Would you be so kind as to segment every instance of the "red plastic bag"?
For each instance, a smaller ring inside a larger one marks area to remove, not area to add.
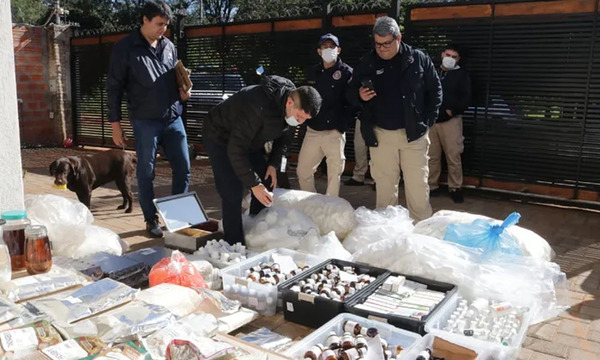
[[[170,258],[164,258],[153,266],[149,274],[149,283],[151,287],[163,283],[169,283],[191,288],[195,287],[204,288],[208,288],[208,286],[199,272],[185,257],[181,252],[174,250]]]

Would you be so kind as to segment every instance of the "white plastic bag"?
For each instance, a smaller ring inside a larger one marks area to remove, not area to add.
[[[273,206],[300,210],[310,218],[318,227],[322,236],[334,230],[338,239],[343,240],[352,230],[356,224],[353,207],[347,200],[337,197],[296,190],[275,189],[274,194],[274,202]]]
[[[470,302],[479,297],[491,298],[510,302],[518,306],[529,307],[533,313],[533,324],[555,316],[569,306],[568,287],[565,275],[557,264],[537,259],[533,257],[499,254],[493,257],[482,257],[480,251],[419,234],[412,234],[369,244],[353,255],[352,260],[388,269],[392,271],[408,275],[413,275],[458,285],[460,293]]]
[[[194,290],[190,288],[168,283],[163,283],[156,286],[143,290],[136,294],[136,299],[145,303],[164,307],[177,316],[185,316],[195,311],[201,304],[204,298]]]
[[[425,235],[440,239],[444,239],[444,235],[449,224],[470,224],[477,219],[481,219],[490,221],[495,225],[500,225],[502,221],[481,215],[449,210],[442,210],[435,213],[431,218],[421,221],[416,224],[413,233]],[[548,261],[552,260],[555,255],[547,241],[533,231],[532,231],[516,225],[506,228],[506,233],[517,241],[524,256],[531,256],[541,260]]]
[[[254,251],[261,252],[274,248],[298,249],[301,241],[311,229],[319,230],[314,222],[300,210],[274,207],[265,208],[253,218],[247,217],[244,225],[246,244],[248,248]]]
[[[93,225],[93,216],[87,207],[78,201],[54,195],[25,195],[25,205],[29,218],[33,224],[41,224],[47,228],[49,240],[53,243],[53,254],[74,258],[81,258],[99,252],[104,252],[120,256],[123,252],[123,247],[119,236],[111,230]]]
[[[338,239],[333,231],[323,236],[319,236],[316,230],[311,230],[302,241],[298,250],[304,251],[326,259],[333,258],[344,260],[349,260],[352,255],[346,250]]]
[[[380,209],[370,210],[363,206],[355,210],[355,216],[357,224],[350,234],[344,239],[343,245],[350,253],[354,253],[364,246],[377,241],[388,239],[405,234],[411,233],[414,228],[412,224],[413,220],[410,218],[408,210],[400,206],[389,206],[384,209]]]

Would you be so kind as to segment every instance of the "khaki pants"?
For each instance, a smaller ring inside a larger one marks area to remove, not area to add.
[[[448,186],[450,190],[460,189],[463,182],[463,177],[461,155],[464,149],[464,142],[462,116],[458,115],[445,122],[435,124],[430,130],[429,135],[431,142],[429,150],[429,185],[432,190],[438,188],[441,171],[441,166],[442,152],[445,153],[448,169]]]
[[[404,175],[405,194],[411,218],[418,221],[428,218],[432,215],[432,209],[429,201],[428,172],[428,158],[427,154],[430,142],[427,134],[416,140],[408,143],[405,129],[393,130],[386,130],[375,126],[375,132],[379,146],[370,148],[371,156],[371,171],[376,184],[376,208],[382,208],[398,205],[398,185],[400,178],[400,169]]]
[[[297,172],[300,188],[304,191],[316,192],[314,174],[323,157],[326,157],[328,184],[325,195],[338,196],[340,187],[340,179],[344,169],[345,161],[344,149],[346,140],[345,135],[336,130],[315,131],[308,126],[300,151],[298,161]]]
[[[360,130],[360,120],[357,119],[356,122],[354,136],[354,145],[355,165],[352,178],[359,182],[364,182],[366,173],[368,169],[368,148],[365,143]]]

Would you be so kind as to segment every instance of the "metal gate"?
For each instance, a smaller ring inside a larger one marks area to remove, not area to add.
[[[472,74],[474,90],[473,105],[464,116],[465,149],[463,161],[465,174],[474,185],[496,187],[496,180],[551,186],[550,194],[572,199],[598,200],[596,191],[600,189],[600,66],[597,24],[598,18],[598,2],[594,1],[559,0],[536,2],[492,1],[472,1],[441,5],[422,5],[409,8],[405,39],[409,44],[425,49],[439,66],[441,60],[440,55],[446,43],[459,43],[465,50],[463,66]]]

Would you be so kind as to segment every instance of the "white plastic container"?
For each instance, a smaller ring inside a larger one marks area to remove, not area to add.
[[[523,314],[520,327],[517,334],[507,346],[502,345],[502,344],[470,337],[444,330],[447,322],[451,315],[457,307],[461,297],[454,297],[448,301],[447,305],[434,314],[425,327],[426,332],[432,335],[436,335],[455,344],[467,347],[476,351],[481,354],[482,351],[486,349],[494,354],[493,358],[497,360],[516,359],[524,339],[531,320],[531,312],[528,311]]]
[[[321,263],[326,260],[311,254],[282,248],[269,250],[239,263],[228,267],[221,270],[221,274],[224,294],[231,299],[239,300],[243,306],[255,310],[260,313],[266,315],[271,315],[275,314],[278,306],[279,294],[277,285],[263,284],[246,280],[245,271],[262,262],[269,263],[273,262],[273,255],[276,254],[289,256],[293,259],[295,263],[301,267],[307,265],[312,267]]]
[[[346,321],[353,321],[358,323],[364,327],[374,327],[378,329],[381,337],[387,341],[390,346],[402,346],[404,349],[400,355],[400,359],[412,360],[416,357],[407,357],[407,355],[412,353],[411,349],[420,342],[422,338],[420,335],[400,329],[388,324],[374,320],[370,320],[350,313],[343,313],[338,315],[312,333],[307,336],[284,352],[284,355],[288,356],[294,359],[304,360],[304,353],[312,346],[320,343],[324,344],[328,336],[332,331],[338,334],[343,334],[343,327]]]

